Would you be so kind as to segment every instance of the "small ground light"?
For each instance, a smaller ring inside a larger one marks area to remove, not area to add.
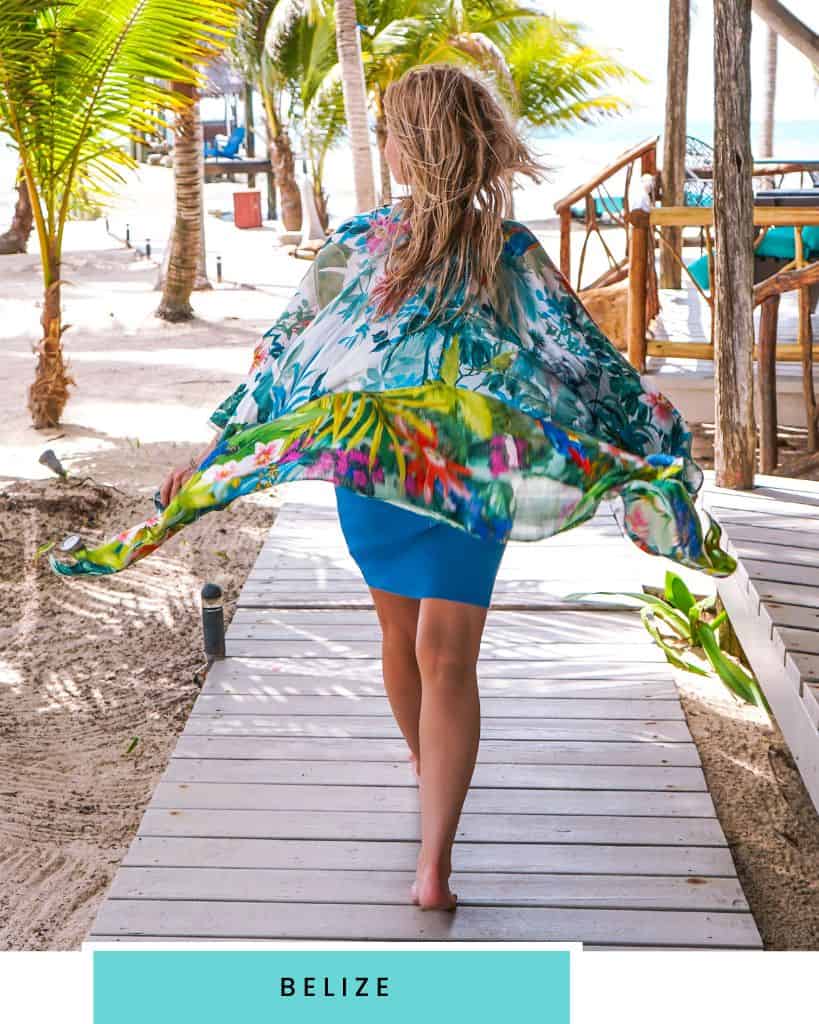
[[[151,259],[151,242],[150,238],[146,238],[145,247],[145,253],[146,259]]]
[[[222,261],[221,256],[216,256],[216,271],[217,283],[222,283]]]
[[[126,223],[125,240],[126,247],[130,247],[130,225]]]

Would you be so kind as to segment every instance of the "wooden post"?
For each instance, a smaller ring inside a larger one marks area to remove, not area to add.
[[[560,213],[560,270],[568,282],[571,283],[571,246],[570,242],[571,222],[571,212],[569,208],[564,208]]]
[[[646,335],[647,326],[646,319],[648,241],[649,227],[649,213],[642,210],[633,210],[629,217],[630,229],[629,260],[629,278],[626,335],[628,360],[639,373],[645,372],[647,342]]]
[[[250,159],[255,158],[255,138],[254,121],[253,98],[253,85],[247,82],[244,87],[244,106],[245,136],[244,140],[246,156]],[[256,185],[255,174],[248,174],[247,179],[247,185],[248,189],[254,189]]]
[[[756,437],[753,398],[753,203],[750,134],[750,66],[751,0],[714,0],[715,122],[714,187],[715,249],[713,301],[715,357],[715,477],[717,486],[743,488],[753,487]]]
[[[775,470],[778,460],[777,425],[776,360],[777,323],[780,295],[774,294],[763,302],[761,307],[758,346],[758,381],[760,393],[759,409],[760,415],[760,443],[759,469],[761,473],[770,473]]]
[[[662,206],[683,206],[684,197],[687,93],[690,27],[690,0],[669,0],[669,22],[667,68],[667,83],[662,174]],[[672,249],[662,245],[660,256],[660,288],[681,289],[681,266],[674,254],[680,255],[682,250],[682,228],[669,226],[665,231],[665,237]]]
[[[807,430],[807,452],[817,451],[817,408],[813,377],[813,342],[810,303],[810,287],[804,286],[798,290],[798,342],[801,350],[802,378]],[[796,268],[801,269],[805,265],[803,240],[801,226],[794,227]]]

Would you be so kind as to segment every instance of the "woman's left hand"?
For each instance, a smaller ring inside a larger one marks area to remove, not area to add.
[[[168,507],[167,506],[194,472],[194,467],[190,464],[185,466],[172,468],[167,475],[161,484],[159,489],[160,499],[164,507]]]

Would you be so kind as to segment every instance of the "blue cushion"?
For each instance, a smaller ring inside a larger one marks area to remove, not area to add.
[[[703,254],[700,258],[688,265],[688,270],[699,286],[705,291],[709,290],[710,286],[708,267],[708,258],[707,254]]]
[[[794,231],[792,227],[783,226],[769,229],[756,251],[757,255],[789,260],[795,257]],[[819,253],[819,226],[802,228],[802,239],[806,257],[811,258]]]

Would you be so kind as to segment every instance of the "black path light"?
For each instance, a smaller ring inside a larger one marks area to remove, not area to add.
[[[225,658],[225,633],[222,589],[216,584],[208,582],[204,585],[201,591],[202,617],[204,648],[209,665],[212,661]]]

